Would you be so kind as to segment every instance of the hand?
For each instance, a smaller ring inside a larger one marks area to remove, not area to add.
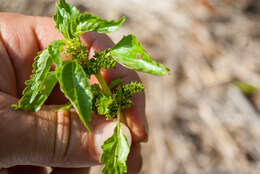
[[[15,111],[10,108],[11,104],[17,103],[18,99],[22,96],[22,92],[25,87],[24,81],[29,79],[32,69],[32,65],[34,58],[39,50],[46,48],[51,41],[63,38],[59,32],[54,28],[55,25],[51,18],[25,16],[16,14],[1,13],[0,16],[0,143],[0,169],[0,174],[5,172],[14,174],[18,173],[35,174],[46,173],[45,168],[35,166],[49,166],[54,167],[52,174],[65,173],[81,174],[82,173],[87,174],[90,166],[97,165],[100,154],[100,147],[105,139],[112,135],[114,122],[105,121],[103,117],[96,116],[92,116],[92,132],[88,132],[83,125],[74,111],[60,110],[57,114],[51,111],[59,105],[66,103],[66,99],[59,89],[59,87],[56,87],[41,110],[35,113],[31,113],[24,111]],[[137,173],[141,167],[140,142],[147,140],[147,124],[144,109],[145,105],[144,100],[144,92],[133,96],[133,106],[124,111],[126,121],[131,133],[132,141],[131,152],[128,159],[128,173]],[[81,40],[88,45],[88,48],[91,54],[95,50],[113,47],[113,42],[106,35],[90,32],[82,35]],[[119,77],[123,78],[124,83],[133,80],[141,81],[136,73],[117,64],[115,69],[108,70],[102,73],[107,82]],[[96,82],[96,79],[92,78],[89,83]]]

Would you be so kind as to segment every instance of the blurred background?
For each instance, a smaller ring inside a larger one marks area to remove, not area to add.
[[[124,15],[127,19],[125,25],[117,32],[110,35],[115,42],[119,41],[122,36],[131,33],[136,35],[153,58],[173,69],[170,74],[164,77],[151,76],[139,73],[146,87],[146,100],[147,106],[146,111],[150,129],[149,142],[143,145],[142,153],[144,157],[143,168],[140,174],[260,174],[260,100],[260,42],[260,0],[141,0],[74,0],[70,2],[82,11],[87,11],[108,19],[117,19]],[[0,11],[15,12],[32,15],[51,16],[55,13],[55,0],[0,0]]]

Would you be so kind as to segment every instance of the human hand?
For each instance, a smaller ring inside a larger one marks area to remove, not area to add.
[[[90,167],[98,164],[98,160],[100,155],[100,147],[105,139],[112,135],[114,122],[105,121],[103,117],[92,116],[92,132],[88,132],[83,125],[74,111],[59,110],[57,114],[51,111],[59,105],[66,103],[66,99],[59,89],[59,87],[56,87],[41,110],[35,113],[31,113],[24,111],[15,111],[10,108],[11,104],[17,103],[18,99],[22,96],[22,92],[25,87],[24,81],[29,79],[32,69],[32,65],[34,58],[39,50],[45,49],[52,40],[63,39],[61,35],[54,27],[54,23],[50,18],[26,16],[15,14],[1,13],[0,16],[0,141],[0,168],[4,168],[1,172],[17,173],[38,174],[46,173],[44,168],[32,166],[49,166],[54,167],[52,174],[65,173],[79,174],[84,173],[88,173]],[[128,160],[128,173],[137,173],[141,167],[140,142],[145,141],[147,137],[147,124],[144,109],[145,105],[144,100],[144,93],[138,93],[133,98],[133,106],[124,111],[126,122],[130,130],[132,138],[132,145],[130,154]],[[100,49],[102,50],[113,46],[113,43],[106,35],[90,32],[82,35],[81,40],[88,45],[88,48],[91,54],[96,50]],[[114,79],[121,77],[125,83],[133,80],[140,81],[136,73],[117,64],[115,69],[108,70],[103,73],[105,80],[109,82]],[[90,83],[96,82],[96,78],[91,78]],[[28,165],[22,167],[16,165]],[[125,133],[130,131],[126,128]]]

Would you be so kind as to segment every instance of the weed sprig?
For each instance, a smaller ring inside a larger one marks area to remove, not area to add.
[[[163,65],[153,60],[147,53],[134,35],[129,35],[125,36],[112,48],[101,51],[96,51],[92,59],[86,59],[89,55],[86,45],[83,45],[80,39],[80,35],[85,32],[93,31],[101,33],[107,33],[117,31],[125,21],[124,17],[117,21],[112,20],[108,21],[88,13],[81,14],[78,9],[65,2],[65,0],[60,0],[56,7],[57,11],[53,18],[56,23],[56,27],[63,35],[66,40],[58,40],[54,41],[45,49],[37,54],[33,64],[33,71],[31,77],[26,83],[27,87],[23,90],[23,96],[17,104],[12,105],[12,109],[19,109],[34,112],[38,111],[50,94],[56,84],[59,83],[61,90],[69,101],[66,105],[57,108],[57,110],[61,108],[69,109],[71,107],[75,108],[81,120],[87,129],[91,131],[90,123],[91,119],[90,112],[94,112],[99,115],[104,115],[107,120],[109,120],[117,118],[117,124],[111,137],[106,140],[102,146],[103,152],[99,161],[105,164],[102,172],[105,174],[121,174],[127,171],[126,160],[129,153],[130,149],[127,139],[120,127],[120,120],[125,120],[121,110],[131,107],[131,99],[134,94],[144,90],[143,85],[139,82],[133,82],[122,85],[122,79],[117,79],[107,84],[99,71],[103,69],[113,68],[118,63],[130,69],[157,75],[164,75],[170,70]],[[99,84],[90,85],[88,81],[92,74],[97,77]],[[61,61],[61,55],[62,51],[67,56],[71,56],[73,60]],[[52,63],[57,65],[55,71],[50,71]]]

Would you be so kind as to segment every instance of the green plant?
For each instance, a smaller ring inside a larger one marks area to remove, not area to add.
[[[103,152],[101,156],[100,161],[105,164],[104,169],[101,171],[106,174],[120,174],[127,171],[126,161],[130,148],[126,137],[123,133],[120,127],[120,120],[124,120],[122,110],[131,107],[131,99],[134,93],[143,91],[144,87],[140,82],[132,82],[121,86],[121,79],[117,79],[113,81],[108,85],[102,77],[100,72],[101,68],[106,69],[115,67],[116,62],[126,67],[131,69],[156,75],[164,75],[170,70],[163,65],[156,62],[148,55],[134,35],[129,35],[122,38],[113,48],[102,51],[97,51],[91,59],[85,58],[89,55],[86,45],[81,44],[80,35],[85,32],[93,31],[101,33],[107,33],[115,31],[124,23],[125,19],[124,17],[117,21],[112,20],[108,21],[87,13],[80,14],[79,10],[65,2],[65,0],[60,0],[56,6],[57,10],[53,20],[56,22],[56,28],[62,33],[66,40],[58,40],[54,41],[45,49],[38,53],[33,64],[33,71],[31,77],[26,83],[27,87],[23,90],[23,96],[19,101],[17,105],[13,103],[12,108],[17,110],[19,109],[34,112],[38,111],[48,97],[55,85],[59,83],[61,90],[70,102],[67,104],[56,109],[64,108],[68,110],[71,106],[75,108],[81,120],[87,129],[91,131],[89,124],[91,121],[91,111],[99,115],[104,115],[107,120],[117,119],[117,124],[111,137],[106,140],[102,146]],[[91,75],[95,75],[100,84],[90,85],[88,81]],[[61,55],[62,51],[67,56],[71,56],[73,60],[61,61]],[[57,65],[55,71],[50,71],[52,63]]]

